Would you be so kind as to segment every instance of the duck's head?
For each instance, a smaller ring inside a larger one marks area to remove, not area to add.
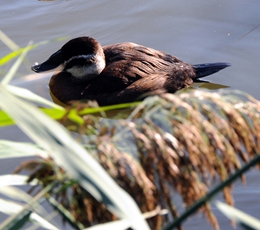
[[[101,73],[105,67],[105,58],[104,53],[102,47],[99,42],[94,39],[90,37],[79,37],[74,39],[73,39],[68,42],[59,50],[50,56],[48,60],[40,64],[36,63],[32,66],[32,70],[38,73],[44,72],[56,69],[57,67],[61,66],[63,70],[71,74],[75,79],[82,80],[89,80],[95,77]]]

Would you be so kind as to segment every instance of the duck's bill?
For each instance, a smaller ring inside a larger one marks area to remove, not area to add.
[[[39,73],[53,70],[60,66],[64,61],[63,62],[62,52],[63,51],[59,50],[58,51],[51,55],[49,59],[42,63],[41,64],[35,63],[31,68],[34,72]]]

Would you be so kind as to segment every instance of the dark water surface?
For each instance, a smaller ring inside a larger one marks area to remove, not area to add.
[[[130,41],[170,53],[192,64],[223,61],[231,63],[233,66],[207,78],[211,82],[247,92],[256,98],[260,100],[259,84],[260,72],[258,68],[260,64],[260,1],[256,0],[237,0],[179,1],[175,0],[161,1],[141,1],[137,0],[127,1],[116,0],[112,1],[101,0],[97,1],[35,1],[18,1],[2,0],[0,11],[0,29],[10,37],[20,47],[27,45],[30,40],[36,42],[66,36],[70,38],[85,35],[94,37],[103,45],[126,41]],[[237,182],[234,189],[235,205],[242,210],[260,219],[260,206],[258,201],[260,192],[259,173],[253,169],[247,175],[248,185],[244,186]],[[41,46],[30,52],[28,56],[31,63],[43,61],[62,46],[64,41]],[[39,75],[40,80],[34,81],[28,80],[22,83],[16,79],[13,83],[22,85],[49,99],[47,84],[49,77],[43,77]],[[185,223],[186,229],[209,229],[209,225],[203,216],[198,214]],[[7,128],[0,131],[0,138],[21,141],[29,140],[16,128]],[[19,161],[11,161],[1,161],[0,166],[1,174],[10,173]],[[222,229],[231,229],[227,219],[213,207],[214,212],[217,216]],[[11,51],[0,41],[1,56],[7,55]],[[23,75],[30,73],[28,69],[21,69],[19,73]],[[222,199],[222,194],[217,198]]]

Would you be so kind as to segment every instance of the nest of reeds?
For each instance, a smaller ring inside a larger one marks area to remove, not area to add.
[[[120,120],[112,120],[104,119],[98,124],[97,119],[90,115],[84,116],[85,124],[80,129],[80,133],[87,133],[89,125],[99,127],[95,137],[91,138],[82,136],[89,147],[90,153],[95,157],[117,183],[133,197],[143,212],[154,210],[158,206],[169,210],[169,214],[165,216],[157,216],[148,221],[152,229],[160,229],[172,219],[178,217],[180,212],[174,202],[176,196],[180,197],[185,207],[189,207],[197,200],[206,195],[213,179],[218,178],[223,182],[244,163],[246,163],[260,151],[260,103],[249,95],[235,90],[221,90],[215,92],[196,90],[174,94],[167,94],[147,98],[132,112],[128,119]],[[115,219],[105,208],[103,204],[100,204],[78,185],[74,183],[70,188],[72,192],[64,192],[60,195],[62,202],[74,215],[75,219],[85,226],[106,222]],[[210,209],[210,205],[208,204],[201,208],[215,229],[218,229],[218,224]],[[231,185],[223,189],[224,198],[228,204],[233,205]],[[39,165],[33,169],[33,178],[41,179]],[[50,173],[53,179],[55,170]],[[26,163],[21,168],[27,168]]]

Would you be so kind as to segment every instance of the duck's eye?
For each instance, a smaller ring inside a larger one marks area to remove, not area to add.
[[[80,67],[84,66],[87,67],[92,65],[96,62],[92,59],[88,59],[84,57],[80,56],[76,56],[76,57],[70,59],[66,62],[65,63],[65,68],[68,69],[73,67],[74,66]]]

